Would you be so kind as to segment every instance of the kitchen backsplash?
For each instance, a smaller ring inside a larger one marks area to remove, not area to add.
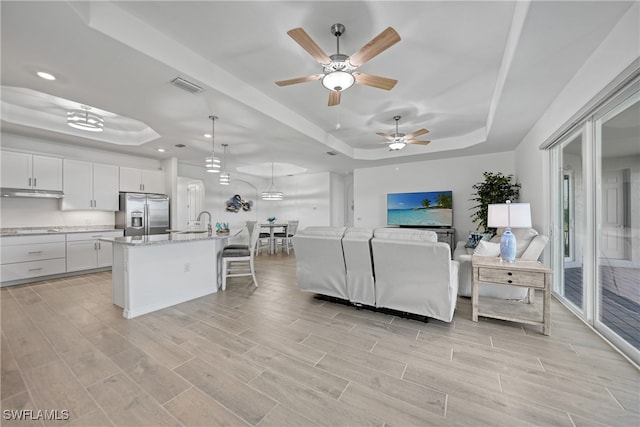
[[[107,225],[115,225],[115,213],[102,211],[62,211],[58,209],[59,204],[59,200],[41,199],[15,198],[4,198],[0,200],[0,227],[4,228],[19,227],[57,227]]]

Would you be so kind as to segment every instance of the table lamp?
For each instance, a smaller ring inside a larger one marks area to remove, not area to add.
[[[514,262],[516,255],[516,240],[515,235],[511,232],[511,228],[531,228],[531,215],[529,203],[512,203],[508,201],[504,204],[492,204],[488,205],[488,217],[487,226],[493,228],[504,227],[505,231],[502,235],[500,243],[500,255],[502,260],[508,262]]]

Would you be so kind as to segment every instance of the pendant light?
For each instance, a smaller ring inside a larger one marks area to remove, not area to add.
[[[104,120],[102,116],[96,113],[90,111],[90,107],[82,105],[80,110],[72,110],[67,112],[67,124],[71,127],[82,130],[93,132],[102,132],[104,127]]]
[[[283,193],[275,189],[274,180],[274,165],[272,161],[271,182],[271,184],[268,190],[262,192],[262,199],[265,200],[270,200],[275,201],[282,200],[283,198]]]
[[[226,167],[227,166],[226,159],[226,155],[228,144],[222,144],[224,150],[223,152],[222,171],[220,174],[219,179],[220,177],[219,183],[222,185],[230,185],[230,174],[227,172]]]
[[[215,121],[218,117],[212,115],[208,117],[212,120],[212,129],[211,136],[212,144],[211,155],[210,157],[206,157],[205,162],[206,171],[210,173],[220,173],[220,159],[215,158],[215,142],[214,137]]]

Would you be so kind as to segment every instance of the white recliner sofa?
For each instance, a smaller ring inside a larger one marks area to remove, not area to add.
[[[458,261],[451,261],[451,251],[448,244],[437,242],[437,234],[433,231],[392,228],[379,228],[374,230],[374,236],[371,242],[375,279],[376,306],[426,316],[448,322],[452,320],[456,305],[458,289]]]
[[[375,295],[375,284],[370,242],[373,236],[373,229],[369,228],[348,228],[345,233],[342,242],[346,272],[346,281],[348,297],[349,301],[356,304],[362,304],[370,306],[375,306],[376,302]]]
[[[541,235],[533,228],[525,229],[511,229],[516,238],[516,258],[531,260],[538,260],[542,253],[549,239],[547,236]],[[470,248],[465,247],[466,242],[458,241],[453,256],[454,260],[458,261],[460,265],[459,270],[459,282],[458,295],[466,297],[471,297],[472,291],[471,287],[472,283],[472,277],[471,258],[475,250]],[[523,299],[527,296],[528,290],[527,288],[504,285],[499,285],[481,282],[479,285],[479,296],[502,299],[517,300]],[[486,252],[497,251],[490,253],[483,253],[483,255],[499,256],[499,243],[504,229],[497,229],[497,234],[489,242],[494,246],[490,249],[483,247]]]
[[[346,227],[327,227],[315,226],[299,231],[292,237],[292,241],[296,256],[297,264],[297,281],[300,290],[347,300],[349,299],[346,283],[346,272],[342,246],[342,240]]]

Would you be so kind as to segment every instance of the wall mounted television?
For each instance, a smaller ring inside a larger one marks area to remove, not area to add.
[[[406,227],[453,227],[452,191],[431,191],[429,192],[393,193],[387,194],[387,225]]]

